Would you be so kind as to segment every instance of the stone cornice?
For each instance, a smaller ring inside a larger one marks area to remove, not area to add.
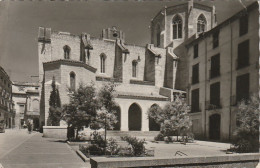
[[[83,67],[88,70],[94,73],[95,73],[97,69],[91,66],[80,61],[71,60],[67,59],[59,59],[61,60],[56,60],[48,62],[43,63],[44,70],[50,65],[56,65],[54,64],[63,65],[70,65],[74,66]]]

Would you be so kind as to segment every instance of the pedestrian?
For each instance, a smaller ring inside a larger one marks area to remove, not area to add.
[[[32,126],[30,122],[28,122],[28,132],[30,135],[32,128]]]

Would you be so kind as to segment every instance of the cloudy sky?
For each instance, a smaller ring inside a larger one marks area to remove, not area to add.
[[[38,76],[37,34],[39,26],[50,27],[54,30],[70,32],[74,34],[81,34],[81,32],[87,32],[92,36],[99,37],[103,28],[115,26],[122,30],[126,33],[126,42],[131,44],[144,45],[150,42],[150,34],[149,29],[150,21],[157,12],[165,6],[170,6],[185,2],[185,0],[170,0],[166,1],[152,0],[148,0],[144,1],[140,0],[116,1],[87,0],[63,2],[58,0],[49,2],[45,0],[41,1],[33,0],[35,1],[24,0],[26,1],[0,1],[0,64],[10,76],[12,81],[22,81],[34,82],[38,79],[30,76]],[[238,11],[243,8],[242,4],[237,0],[212,0],[208,1],[199,1],[199,3],[216,6],[217,18],[219,23]],[[254,0],[241,1],[246,5],[251,4]]]

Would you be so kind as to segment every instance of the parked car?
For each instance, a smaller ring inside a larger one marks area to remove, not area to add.
[[[0,123],[0,133],[5,133],[5,125],[4,120],[1,120]]]

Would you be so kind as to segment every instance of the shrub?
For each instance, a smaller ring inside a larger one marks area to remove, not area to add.
[[[111,138],[110,138],[107,143],[107,152],[111,154],[109,155],[117,155],[119,153],[120,149],[118,144],[117,144],[115,139]]]
[[[173,142],[173,140],[170,136],[166,136],[165,138],[164,136],[164,140],[166,143]]]
[[[257,152],[259,149],[259,112],[260,114],[259,106],[259,102],[260,100],[257,94],[251,96],[249,100],[244,100],[239,103],[237,114],[237,127],[235,132],[234,133],[233,144],[237,152]]]
[[[236,152],[243,153],[254,152],[258,152],[258,132],[252,132],[252,130],[240,127],[240,128],[237,129],[234,134],[233,144]]]
[[[163,133],[162,135],[161,131],[154,139],[156,141],[164,141],[164,137],[165,137]]]
[[[133,155],[136,156],[140,156],[145,155],[145,149],[146,151],[144,144],[146,143],[144,139],[138,139],[135,137],[127,136],[123,136],[125,137],[121,137],[121,139],[127,142],[128,142],[132,149]]]
[[[90,135],[93,136],[93,140],[90,142],[93,144],[95,144],[102,148],[105,148],[106,146],[106,142],[102,135],[98,132],[96,131],[95,131]]]
[[[132,149],[133,148],[124,147],[120,147],[118,154],[119,156],[126,157],[130,157],[134,156],[133,153],[134,153]]]
[[[88,155],[99,155],[97,156],[102,155],[106,154],[105,153],[105,152],[104,148],[100,148],[97,144],[92,144],[88,146],[83,146],[82,144],[79,148],[79,150],[83,153],[88,157],[90,156]]]

